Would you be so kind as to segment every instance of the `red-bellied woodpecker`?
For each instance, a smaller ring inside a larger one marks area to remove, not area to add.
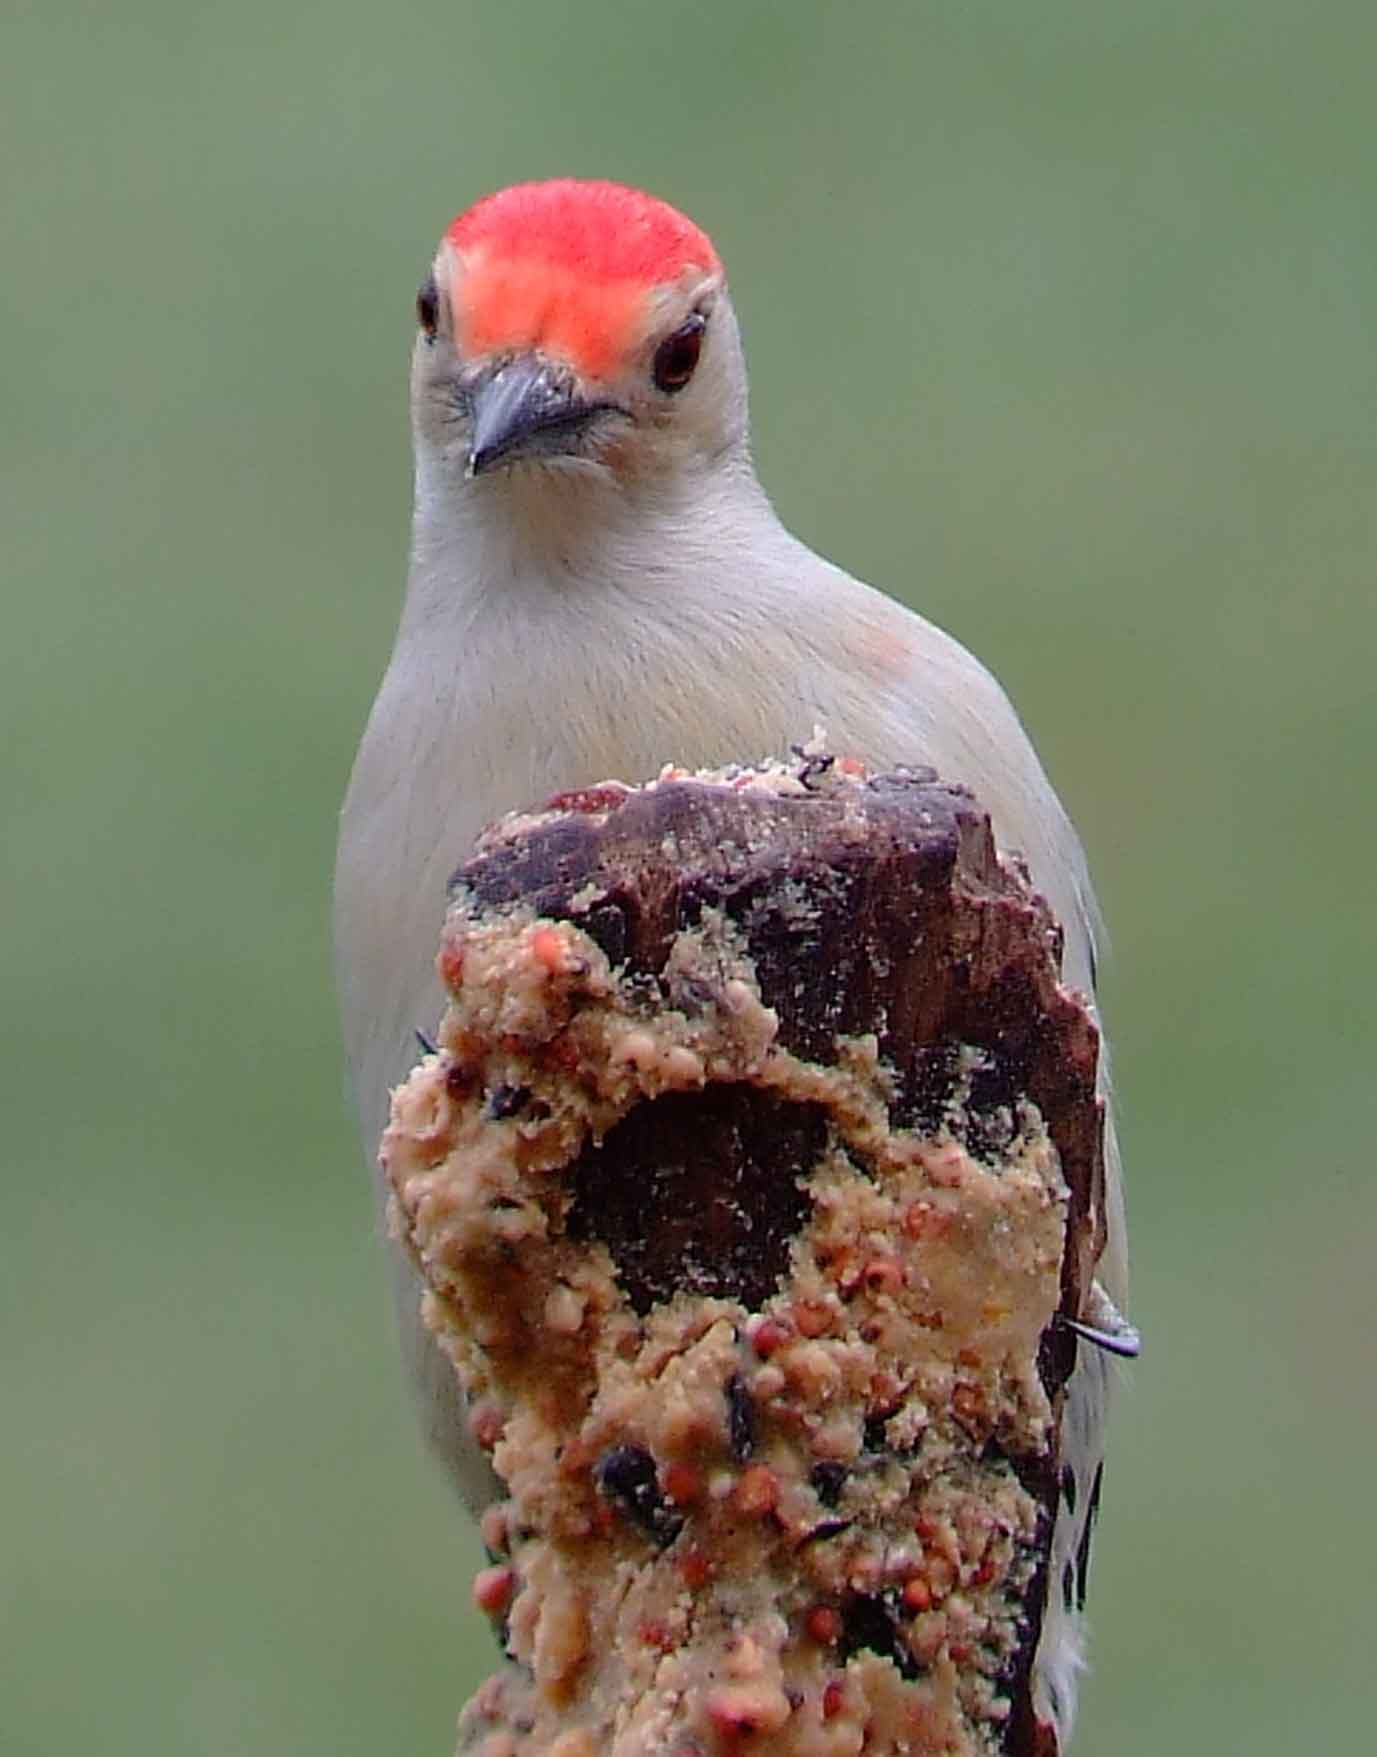
[[[335,921],[344,1024],[367,1152],[376,1150],[390,1091],[414,1058],[414,1030],[432,1028],[443,1004],[434,966],[447,880],[483,825],[505,811],[608,778],[644,780],[668,761],[691,767],[782,754],[822,725],[833,748],[877,766],[921,763],[971,787],[991,814],[1001,847],[1021,852],[1065,930],[1065,980],[1091,991],[1095,910],[1080,844],[1014,711],[994,678],[955,639],[819,557],[783,528],[755,477],[748,440],[747,383],[738,328],[717,254],[702,230],[660,200],[611,183],[564,180],[514,187],[477,203],[450,226],[420,293],[412,381],[416,495],[409,579],[396,645],[358,755],[342,817]],[[1074,1708],[1084,1556],[1101,1463],[1106,1351],[1132,1352],[1133,1334],[1116,1313],[1124,1291],[1124,1229],[1112,1119],[1107,1141],[1108,1243],[1087,1328],[1063,1424],[1067,1459],[1034,1692],[1065,1740]],[[404,1267],[403,1316],[434,1442],[475,1504],[490,1481],[467,1436],[452,1371],[419,1324],[417,1285]]]

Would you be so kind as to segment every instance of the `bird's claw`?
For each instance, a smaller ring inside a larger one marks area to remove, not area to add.
[[[1077,1319],[1061,1314],[1059,1320],[1062,1326],[1092,1345],[1122,1358],[1137,1359],[1142,1349],[1140,1332],[1120,1312],[1098,1281],[1094,1281],[1091,1286],[1085,1319]]]

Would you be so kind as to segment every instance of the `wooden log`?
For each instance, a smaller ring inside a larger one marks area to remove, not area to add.
[[[451,998],[437,1049],[398,1092],[383,1150],[397,1224],[426,1281],[425,1319],[451,1356],[507,1497],[483,1521],[495,1562],[475,1586],[511,1659],[465,1709],[459,1747],[500,1757],[739,1753],[823,1757],[850,1751],[1038,1754],[1049,1749],[1029,1689],[1060,1473],[1060,1416],[1077,1341],[1057,1318],[1081,1314],[1104,1238],[1097,1030],[1083,1000],[1059,986],[1060,933],[1021,870],[996,856],[987,817],[970,794],[921,771],[874,776],[822,756],[793,765],[573,793],[493,828],[457,876],[439,964]]]

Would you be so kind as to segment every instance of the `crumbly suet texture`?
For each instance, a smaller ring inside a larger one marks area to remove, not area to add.
[[[542,918],[523,902],[485,905],[459,889],[438,961],[450,999],[437,1046],[396,1093],[382,1151],[395,1225],[426,1282],[424,1318],[450,1357],[506,1498],[483,1522],[494,1564],[474,1583],[511,1660],[465,1708],[458,1748],[492,1757],[708,1757],[711,1753],[839,1757],[865,1752],[970,1756],[1005,1751],[1011,1698],[1046,1536],[1046,1510],[1024,1482],[1055,1453],[1057,1408],[1039,1369],[1039,1347],[1061,1302],[1069,1188],[1037,1104],[1020,1095],[991,1123],[967,1114],[988,1059],[977,1045],[956,1054],[938,1112],[901,1127],[876,1035],[836,1036],[820,1059],[785,1048],[738,925],[711,907],[675,935],[657,981],[617,964],[577,920]],[[712,776],[715,785],[771,790],[860,787],[864,774],[805,752],[799,764]],[[787,1189],[758,1202],[749,1173],[773,1152]],[[610,784],[555,811],[614,811],[627,791]],[[746,1166],[744,1181],[703,1176],[703,1155],[723,1152]],[[549,812],[508,820],[490,837],[516,841],[552,820]],[[603,899],[593,884],[576,901],[592,918]]]

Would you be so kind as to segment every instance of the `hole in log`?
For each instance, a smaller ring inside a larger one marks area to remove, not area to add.
[[[641,1103],[597,1147],[586,1148],[570,1171],[573,1196],[567,1227],[572,1238],[601,1240],[607,1246],[633,1309],[641,1316],[679,1290],[741,1300],[748,1308],[762,1305],[789,1266],[789,1245],[810,1212],[810,1199],[799,1183],[815,1166],[829,1142],[825,1113],[819,1106],[792,1103],[740,1083]]]

